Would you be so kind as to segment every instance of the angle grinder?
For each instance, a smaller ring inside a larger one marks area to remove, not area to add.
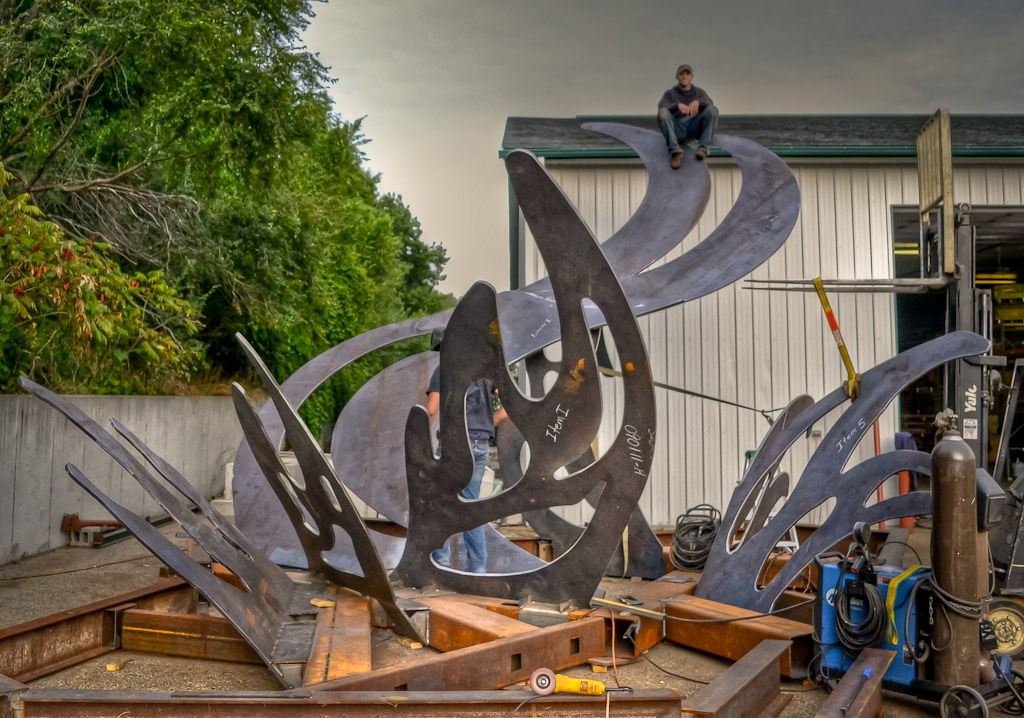
[[[596,696],[600,696],[607,692],[620,691],[625,692],[631,692],[631,688],[626,687],[620,688],[608,688],[600,681],[581,679],[577,679],[554,673],[550,668],[539,668],[532,673],[530,680],[531,689],[539,696],[545,696],[557,693]]]

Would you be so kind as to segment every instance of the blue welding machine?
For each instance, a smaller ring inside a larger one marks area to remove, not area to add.
[[[919,567],[908,569],[880,566],[870,570],[882,599],[885,611],[882,643],[877,647],[895,652],[896,656],[883,677],[883,682],[906,686],[919,677],[918,666],[905,639],[905,631],[907,626],[911,637],[910,646],[915,646],[918,636],[918,604],[922,604],[926,593],[913,591],[916,585],[930,575],[930,569]],[[844,647],[837,628],[836,598],[841,587],[854,596],[848,598],[847,624],[855,628],[866,623],[870,612],[878,609],[877,596],[873,604],[864,597],[856,598],[858,575],[846,562],[823,562],[820,558],[815,560],[818,568],[819,588],[815,605],[815,620],[821,652],[820,673],[826,677],[839,677],[850,668],[859,651]]]

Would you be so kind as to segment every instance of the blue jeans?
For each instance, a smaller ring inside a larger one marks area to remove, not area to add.
[[[695,116],[675,118],[667,108],[659,108],[658,117],[659,126],[666,140],[670,154],[678,154],[682,152],[680,144],[697,137],[700,147],[708,148],[711,144],[718,117],[718,109],[713,105],[708,105]]]
[[[463,533],[463,539],[466,546],[467,558],[466,571],[474,573],[486,573],[486,545],[485,530],[483,526],[479,526]],[[488,443],[473,443],[472,449],[474,460],[474,470],[469,483],[459,494],[463,498],[472,500],[479,498],[482,480],[487,463],[489,452]],[[441,549],[435,550],[432,554],[433,560],[441,566],[450,566],[450,539]]]

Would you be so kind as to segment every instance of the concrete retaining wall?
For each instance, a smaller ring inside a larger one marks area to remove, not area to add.
[[[159,505],[142,490],[141,486],[70,422],[53,409],[32,396],[0,396],[0,564],[67,544],[69,538],[59,531],[63,514],[78,513],[82,519],[110,519],[108,512],[73,482],[63,469],[66,463],[76,464],[90,480],[115,501],[143,516],[154,517],[164,513]],[[232,460],[242,435],[229,397],[74,396],[68,398],[106,429],[114,416],[192,482],[208,498],[224,490],[224,466]]]

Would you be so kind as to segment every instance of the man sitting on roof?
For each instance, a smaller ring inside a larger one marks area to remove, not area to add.
[[[701,160],[706,159],[713,136],[719,112],[708,95],[703,89],[692,85],[693,73],[691,66],[683,63],[677,70],[678,84],[665,92],[658,105],[658,121],[667,143],[673,169],[678,169],[682,165],[683,151],[679,143],[697,137],[699,144],[696,151],[696,157]]]

